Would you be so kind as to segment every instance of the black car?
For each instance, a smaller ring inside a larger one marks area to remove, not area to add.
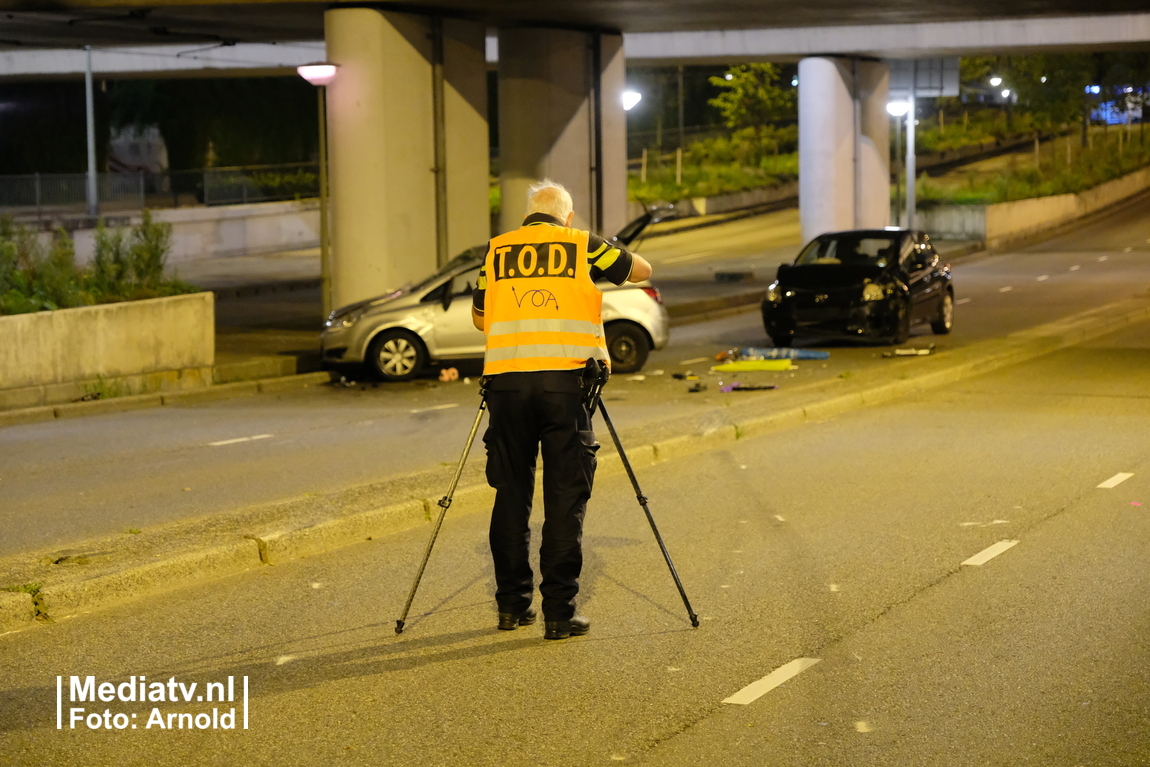
[[[909,338],[912,325],[928,321],[934,333],[945,334],[951,331],[954,300],[950,264],[941,260],[928,236],[920,231],[881,229],[846,231],[821,235],[805,246],[793,264],[780,264],[776,281],[771,284],[761,308],[765,328],[776,347],[789,347],[797,336],[865,339],[885,343],[902,344]]]

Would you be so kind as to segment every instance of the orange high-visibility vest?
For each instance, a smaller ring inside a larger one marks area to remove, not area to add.
[[[609,362],[601,313],[602,294],[590,278],[587,252],[588,232],[545,224],[533,224],[491,239],[485,263],[486,286],[484,320],[486,340],[484,375],[583,368],[589,357]]]

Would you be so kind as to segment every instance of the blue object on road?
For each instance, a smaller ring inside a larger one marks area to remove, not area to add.
[[[805,349],[744,347],[740,351],[740,360],[785,359],[829,359],[829,352]]]

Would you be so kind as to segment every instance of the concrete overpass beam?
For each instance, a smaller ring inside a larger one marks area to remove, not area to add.
[[[809,57],[799,62],[799,121],[800,217],[804,242],[828,231],[885,226],[889,223],[889,117],[885,110],[889,92],[889,72],[885,63],[845,58]]]
[[[485,241],[489,234],[486,186],[488,167],[484,31],[482,25],[357,7],[325,12],[326,57],[340,68],[327,92],[332,238],[332,305],[337,307],[392,290],[432,273],[441,257]],[[443,88],[437,88],[436,63],[441,63]]]
[[[626,222],[626,126],[622,100],[625,66],[621,35],[552,29],[520,28],[499,31],[499,109],[501,190],[503,203],[499,229],[505,231],[518,227],[523,219],[527,187],[539,178],[552,178],[570,190],[575,206],[575,225],[612,235]]]

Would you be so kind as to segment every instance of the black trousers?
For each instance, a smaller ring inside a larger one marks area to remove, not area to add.
[[[547,371],[496,375],[487,386],[489,425],[484,437],[488,455],[487,480],[496,491],[489,536],[497,586],[496,601],[500,612],[520,613],[532,603],[533,575],[528,559],[530,532],[528,523],[532,507],[537,456],[542,448],[544,517],[540,555],[540,588],[544,620],[569,620],[574,614],[582,564],[581,537],[586,505],[592,490],[598,444],[591,428],[590,416],[583,402],[579,371]]]

